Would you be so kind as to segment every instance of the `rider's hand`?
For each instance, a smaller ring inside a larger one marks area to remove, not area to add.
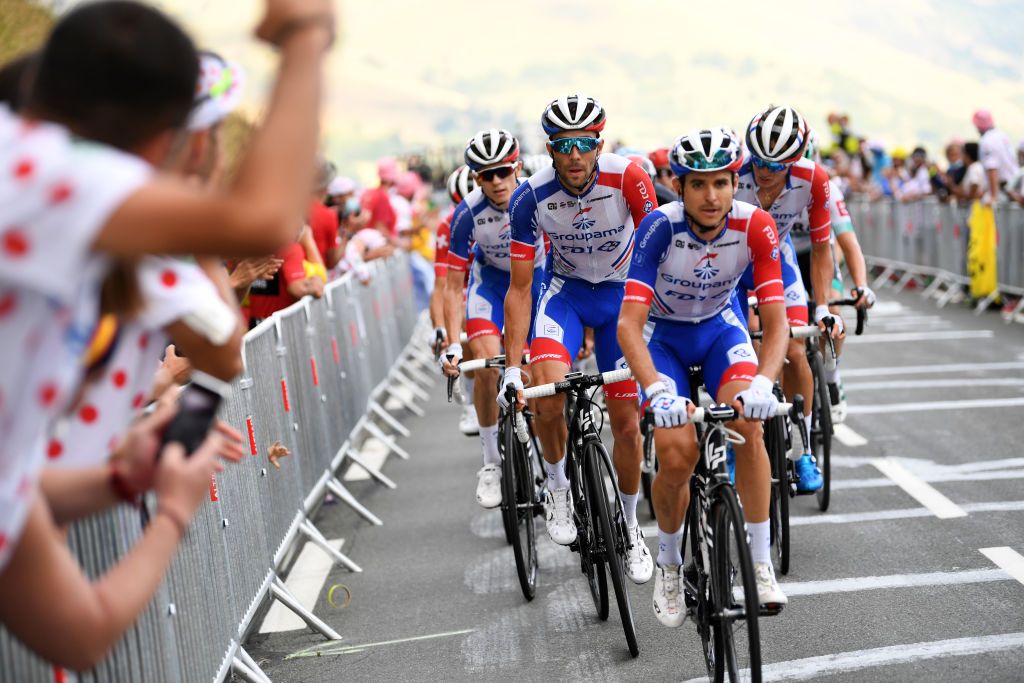
[[[649,405],[653,414],[656,427],[663,428],[680,427],[687,423],[689,416],[689,400],[670,391],[663,381],[658,381],[653,383],[645,389],[645,393],[648,398]]]
[[[497,397],[497,401],[501,408],[506,410],[510,407],[505,395],[508,386],[512,386],[516,389],[517,395],[517,401],[521,409],[522,405],[522,392],[524,388],[521,369],[517,367],[505,368],[501,387]]]
[[[264,14],[255,32],[258,38],[277,47],[281,47],[289,38],[308,24],[315,24],[322,27],[326,45],[333,41],[335,19],[331,0],[266,0]]]
[[[845,329],[841,316],[832,313],[829,309],[827,305],[817,305],[815,311],[815,320],[823,334],[827,333],[827,329],[824,322],[826,318],[831,318],[833,321],[831,336],[834,340],[844,337]]]
[[[430,336],[428,343],[435,356],[439,356],[440,352],[448,346],[448,339],[445,327],[439,326],[434,329]]]
[[[859,308],[872,308],[876,302],[876,297],[874,292],[866,285],[854,288],[853,292],[857,299],[855,306]]]
[[[449,377],[458,377],[460,373],[458,366],[462,359],[463,355],[463,350],[460,343],[455,343],[448,346],[442,354],[439,360],[444,374]]]
[[[756,375],[749,387],[737,394],[736,399],[742,403],[744,417],[750,419],[763,420],[774,416],[778,408],[778,401],[773,392],[773,381],[763,375]]]

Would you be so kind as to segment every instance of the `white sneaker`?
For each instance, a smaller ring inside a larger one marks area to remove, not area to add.
[[[630,546],[627,550],[626,563],[626,574],[630,580],[637,584],[643,584],[651,579],[654,569],[654,563],[649,550],[644,541],[644,536],[638,524],[637,526],[627,530],[629,537]]]
[[[483,508],[490,509],[494,508],[500,505],[502,500],[501,483],[501,471],[498,465],[490,464],[484,466],[478,473],[478,485],[476,491],[476,500]]]
[[[771,563],[765,562],[753,562],[759,605],[771,608],[779,608],[787,604],[787,598],[780,588],[776,580]]]
[[[683,597],[683,592],[680,571],[680,565],[657,565],[655,573],[655,580],[653,596],[653,610],[659,622],[665,626],[674,628],[679,626],[683,623],[686,613]]]
[[[547,491],[545,503],[546,519],[546,526],[548,534],[552,541],[560,545],[569,545],[576,541],[577,531],[573,518],[573,511],[569,488],[562,488],[551,491]]]
[[[460,432],[467,436],[479,435],[479,425],[476,410],[474,405],[471,402],[464,407],[459,423],[459,428]]]

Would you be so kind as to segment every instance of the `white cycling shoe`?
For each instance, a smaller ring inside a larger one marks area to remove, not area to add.
[[[547,491],[545,500],[546,526],[548,534],[553,542],[560,545],[569,545],[576,541],[577,531],[573,518],[573,510],[569,488],[563,488],[552,491]]]
[[[627,550],[625,571],[629,579],[637,584],[644,584],[650,580],[654,571],[654,563],[648,547],[644,541],[644,536],[638,524],[637,526],[627,530],[630,545]]]
[[[458,426],[460,432],[467,436],[479,435],[479,425],[475,407],[471,402],[464,407]]]
[[[653,596],[653,610],[658,620],[662,625],[673,628],[679,627],[685,619],[686,611],[683,595],[683,587],[680,570],[680,565],[658,565],[655,570],[655,580]]]
[[[772,565],[767,562],[754,562],[753,565],[759,605],[768,609],[780,609],[787,604],[788,599],[777,583]],[[741,605],[745,602],[745,594],[742,585],[736,585],[733,589],[733,596],[735,601]]]
[[[483,467],[478,473],[478,485],[476,491],[476,499],[479,505],[486,509],[491,509],[499,506],[502,500],[501,483],[501,471],[498,465],[490,464]]]

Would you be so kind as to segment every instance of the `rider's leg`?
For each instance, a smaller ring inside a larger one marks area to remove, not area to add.
[[[652,499],[659,528],[659,554],[657,560],[659,565],[680,565],[682,561],[679,544],[679,536],[689,499],[689,480],[696,463],[698,455],[694,426],[687,424],[680,428],[656,429],[654,437],[659,467],[652,484]]]
[[[498,449],[497,436],[498,406],[496,401],[499,370],[495,368],[478,369],[475,374],[473,399],[478,418],[485,465],[491,464],[500,465],[500,455]],[[501,351],[500,332],[495,327],[493,331],[473,337],[468,343],[475,358],[489,358],[499,355]]]

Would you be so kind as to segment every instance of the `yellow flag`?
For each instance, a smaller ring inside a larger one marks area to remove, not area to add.
[[[971,296],[977,299],[987,297],[997,289],[997,265],[996,246],[997,236],[994,212],[991,206],[985,206],[980,201],[974,200],[968,220],[969,238],[967,256],[967,268],[970,279]]]

